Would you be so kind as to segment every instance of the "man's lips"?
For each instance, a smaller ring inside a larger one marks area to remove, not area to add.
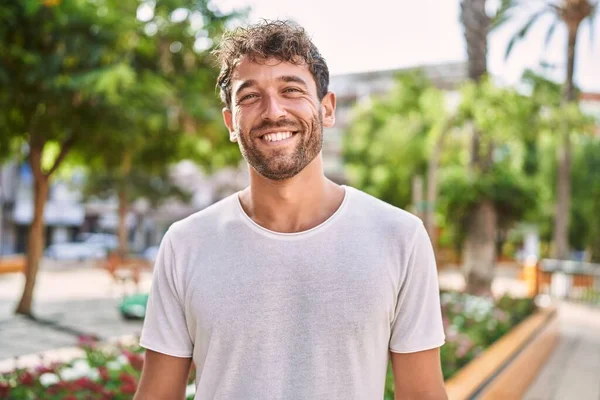
[[[278,129],[274,129],[266,131],[260,132],[255,136],[259,138],[263,138],[267,135],[281,133],[286,132],[290,132],[293,134],[295,134],[299,132],[299,130],[295,128],[280,128]]]

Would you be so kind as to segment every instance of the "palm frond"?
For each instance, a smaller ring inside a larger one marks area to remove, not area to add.
[[[549,28],[546,35],[544,42],[544,48],[545,50],[548,46],[550,42],[554,32],[559,22],[559,20],[557,19],[555,19],[552,24]]]
[[[511,11],[515,8],[519,6],[523,3],[523,0],[502,0],[498,10],[492,20],[491,26],[490,30],[494,30],[502,25],[508,20],[512,18]]]
[[[522,40],[527,34],[529,30],[538,19],[548,11],[547,9],[542,9],[531,16],[527,22],[510,40],[505,53],[505,60],[509,58],[511,52],[514,46],[518,40]]]

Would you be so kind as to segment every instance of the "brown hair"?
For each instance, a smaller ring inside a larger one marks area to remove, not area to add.
[[[217,80],[217,86],[220,91],[220,97],[226,107],[231,107],[231,76],[240,59],[244,56],[248,56],[253,61],[260,59],[274,58],[281,61],[297,64],[306,63],[316,83],[318,99],[322,100],[328,90],[329,78],[329,71],[324,59],[303,28],[289,21],[265,21],[245,28],[239,28],[225,33],[219,45],[213,52],[220,64],[221,70]]]

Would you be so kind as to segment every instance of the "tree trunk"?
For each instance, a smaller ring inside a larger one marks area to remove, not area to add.
[[[36,150],[32,148],[31,161],[34,179],[34,211],[33,218],[28,237],[28,245],[25,270],[25,284],[22,296],[15,312],[17,314],[32,316],[32,308],[33,294],[40,260],[44,246],[44,214],[45,204],[47,200],[49,185],[49,178],[38,169],[41,162],[41,149]]]
[[[120,257],[126,257],[128,250],[128,235],[127,222],[126,220],[128,208],[127,199],[127,193],[125,185],[121,185],[118,195],[119,200],[118,211],[118,224],[119,252]]]
[[[571,190],[571,151],[570,128],[566,121],[561,128],[561,139],[559,142],[558,153],[557,194],[553,238],[554,245],[553,252],[553,257],[557,259],[567,259],[569,254],[569,249],[568,238],[570,218]],[[563,106],[576,101],[576,95],[573,81],[573,77],[575,66],[575,54],[577,35],[579,24],[568,25],[567,68],[567,73],[563,95]]]
[[[473,294],[485,294],[491,292],[491,283],[493,279],[496,256],[496,244],[495,239],[497,223],[497,213],[491,200],[483,199],[474,206],[468,225],[463,252],[463,266],[466,283],[466,291]],[[461,0],[461,21],[463,26],[466,43],[468,60],[468,74],[470,79],[475,82],[479,82],[487,73],[487,38],[490,28],[491,20],[486,11],[486,0]],[[491,164],[487,157],[482,158],[481,149],[483,138],[475,127],[471,143],[470,172],[480,171],[484,172]]]
[[[468,76],[472,81],[479,82],[483,76],[487,74],[487,37],[489,32],[491,21],[489,17],[486,13],[486,0],[463,0],[461,4],[461,13],[460,17],[463,26],[466,43],[468,62]]]
[[[128,232],[126,219],[128,210],[128,193],[127,189],[128,181],[128,177],[131,170],[131,153],[127,152],[124,155],[121,166],[121,177],[118,192],[118,199],[119,203],[118,208],[118,221],[119,255],[124,259],[128,253]]]
[[[464,247],[463,260],[463,269],[466,282],[465,290],[469,293],[474,294],[487,294],[491,293],[491,285],[494,275],[494,269],[496,258],[496,243],[495,238],[497,226],[497,215],[493,203],[489,200],[484,200],[475,207],[469,219]]]
[[[592,231],[590,247],[589,252],[590,250],[590,262],[595,263],[600,263],[600,228],[596,222],[596,228]]]
[[[570,177],[571,171],[571,146],[569,132],[562,132],[562,145],[559,145],[558,152],[557,195],[557,200],[555,212],[554,237],[554,247],[553,258],[560,259],[567,259],[569,251],[568,240],[568,235],[570,215],[570,211],[571,195],[570,191],[571,187],[571,181]]]

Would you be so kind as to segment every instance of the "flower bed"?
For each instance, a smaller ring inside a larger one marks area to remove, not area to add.
[[[120,400],[131,399],[138,383],[143,363],[143,348],[136,345],[110,344],[99,345],[96,341],[90,338],[82,338],[80,345],[85,351],[85,357],[77,358],[67,363],[40,364],[36,369],[19,369],[0,376],[0,399],[20,400],[25,399],[71,400],[84,399],[88,400],[103,399]],[[515,299],[506,296],[496,300],[452,292],[442,292],[441,297],[443,319],[446,336],[446,343],[441,349],[442,370],[445,379],[449,378],[535,310],[534,302],[530,299]],[[390,368],[386,385],[386,399],[393,399],[393,376]],[[192,368],[188,382],[187,399],[193,399],[195,372]]]
[[[136,345],[110,344],[99,345],[93,338],[81,338],[80,345],[85,350],[85,357],[77,358],[67,363],[52,363],[48,365],[41,364],[34,369],[18,369],[6,374],[0,375],[0,399],[17,400],[43,399],[50,400],[128,400],[132,398],[136,390],[142,370],[144,349]],[[192,367],[188,381],[188,386],[185,399],[192,400],[194,396],[194,383],[195,371]]]
[[[512,298],[508,296],[504,296],[497,300],[486,297],[479,297],[456,292],[441,292],[441,299],[444,328],[446,335],[446,342],[440,351],[443,376],[446,380],[453,376],[458,370],[467,364],[514,327],[533,313],[536,308],[532,299],[524,298]],[[385,400],[394,400],[393,376],[390,364],[387,378]]]

